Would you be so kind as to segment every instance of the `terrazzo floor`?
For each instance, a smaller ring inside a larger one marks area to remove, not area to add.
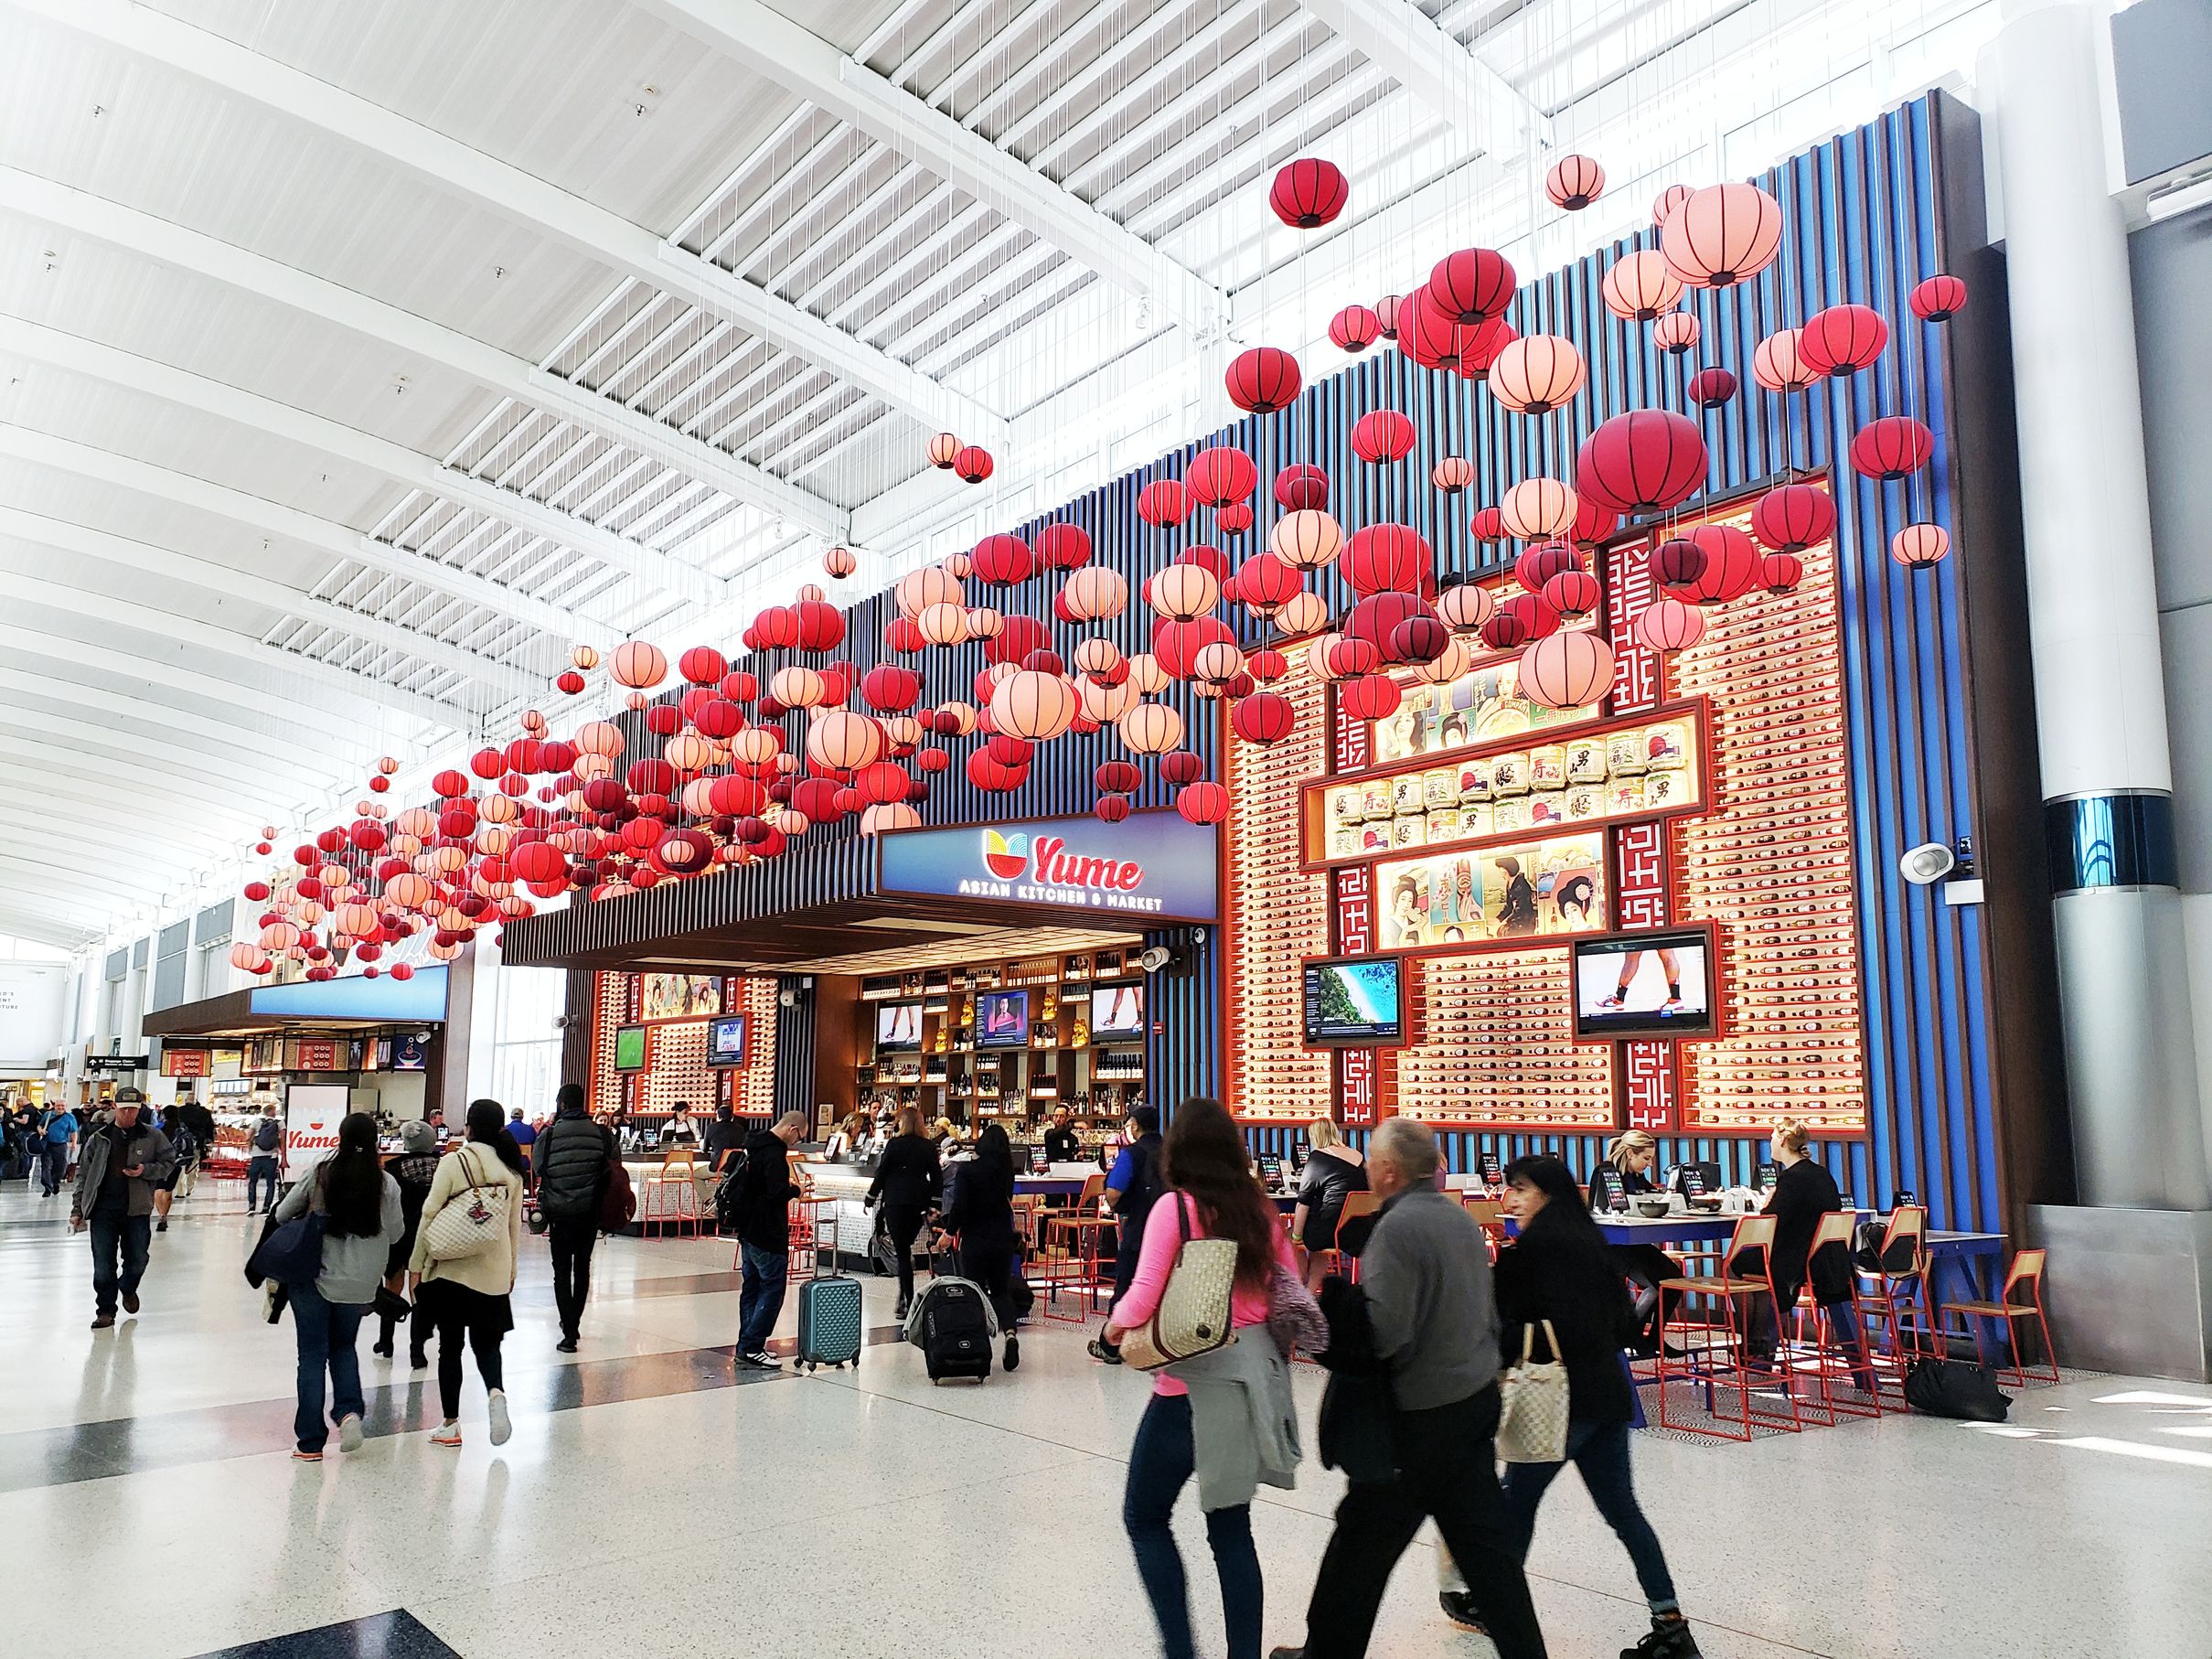
[[[265,1324],[239,1272],[250,1228],[238,1186],[202,1187],[156,1240],[140,1315],[92,1333],[87,1248],[64,1230],[65,1208],[10,1182],[0,1192],[0,1649],[13,1658],[465,1654],[470,1659],[742,1653],[764,1659],[963,1654],[1127,1659],[1159,1652],[1118,1519],[1125,1456],[1146,1396],[1143,1378],[1089,1362],[1080,1326],[1031,1325],[1018,1375],[933,1389],[914,1350],[879,1339],[856,1372],[759,1376],[731,1365],[738,1298],[727,1245],[604,1241],[581,1354],[556,1355],[545,1247],[529,1241],[507,1361],[516,1433],[491,1449],[472,1370],[458,1454],[428,1443],[436,1395],[428,1373],[363,1354],[371,1437],[363,1451],[305,1466],[288,1458],[292,1334]],[[2212,1387],[2094,1376],[2026,1393],[1997,1430],[1900,1417],[1724,1447],[1638,1437],[1637,1480],[1705,1654],[1723,1659],[1813,1654],[1843,1659],[2212,1655]],[[1610,1659],[1645,1621],[1625,1556],[1571,1478],[1547,1500],[1529,1568],[1553,1654]],[[1341,1482],[1309,1463],[1297,1490],[1264,1498],[1254,1517],[1268,1591],[1267,1642],[1295,1643]],[[1492,1650],[1436,1615],[1432,1552],[1420,1543],[1398,1568],[1372,1652],[1394,1659],[1480,1659]],[[1200,1519],[1189,1496],[1179,1516],[1203,1654],[1224,1651]],[[892,1287],[867,1280],[869,1322],[887,1337]],[[1300,1367],[1309,1440],[1322,1379]]]

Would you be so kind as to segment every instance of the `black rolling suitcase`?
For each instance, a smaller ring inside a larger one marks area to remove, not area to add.
[[[935,1383],[952,1377],[967,1377],[980,1382],[990,1375],[996,1322],[980,1288],[967,1279],[940,1277],[927,1287],[909,1319],[910,1338],[923,1352],[929,1378]]]

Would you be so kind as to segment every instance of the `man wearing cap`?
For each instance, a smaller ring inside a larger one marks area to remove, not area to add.
[[[70,1230],[90,1227],[96,1304],[95,1331],[113,1326],[119,1291],[123,1311],[135,1315],[141,1307],[137,1291],[149,1255],[154,1188],[169,1172],[175,1160],[168,1139],[144,1116],[143,1093],[128,1086],[118,1091],[111,1116],[82,1140],[77,1182],[71,1195]]]

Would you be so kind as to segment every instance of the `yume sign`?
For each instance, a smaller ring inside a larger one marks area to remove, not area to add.
[[[881,837],[879,886],[882,891],[1032,905],[1043,904],[1124,915],[1132,921],[1216,921],[1219,914],[1217,831],[1211,826],[1192,824],[1173,811],[1149,811],[1110,824],[1084,816],[947,829],[924,829],[889,832]]]

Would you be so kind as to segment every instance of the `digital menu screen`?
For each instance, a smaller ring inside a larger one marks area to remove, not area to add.
[[[978,993],[976,1000],[976,1044],[978,1048],[1027,1046],[1030,1035],[1029,995],[1024,990]]]

